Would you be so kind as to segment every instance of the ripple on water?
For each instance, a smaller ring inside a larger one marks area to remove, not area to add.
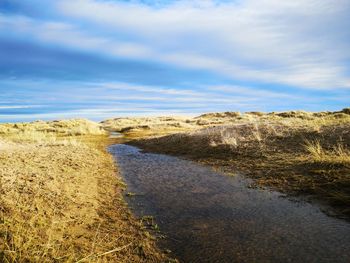
[[[168,237],[160,243],[174,252],[175,256],[184,262],[350,262],[350,224],[345,221],[330,217],[321,212],[317,207],[303,202],[293,202],[276,192],[246,188],[249,181],[240,176],[232,177],[225,176],[207,167],[199,165],[193,162],[170,156],[140,152],[138,148],[121,144],[110,146],[110,152],[115,156],[122,174],[128,185],[128,191],[143,194],[128,199],[129,204],[138,216],[153,215],[162,232]]]

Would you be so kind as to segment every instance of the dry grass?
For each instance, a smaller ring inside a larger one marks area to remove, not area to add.
[[[29,130],[31,131],[22,131],[17,133],[9,134],[5,136],[0,136],[1,137],[2,137],[4,141],[10,142],[21,143],[34,143],[40,145],[71,145],[75,146],[81,143],[78,137],[74,136],[59,136],[53,133],[41,132],[35,131]]]
[[[120,178],[116,176],[113,159],[105,150],[108,141],[105,135],[73,136],[77,130],[87,132],[84,120],[81,129],[77,129],[75,120],[73,125],[56,127],[57,131],[49,131],[40,129],[48,125],[40,123],[38,131],[34,129],[32,124],[5,125],[8,129],[11,125],[11,132],[1,134],[0,146],[0,262],[166,262],[166,258],[156,247],[155,243],[150,234],[145,231],[141,223],[132,216],[122,198],[121,192],[124,186]],[[73,121],[61,121],[57,123],[73,123]],[[96,130],[89,130],[94,134]],[[54,124],[49,122],[50,127]]]
[[[100,124],[84,119],[73,119],[71,120],[50,121],[46,122],[42,121],[37,121],[29,123],[16,123],[14,124],[10,123],[0,124],[0,140],[9,143],[33,144],[50,146],[69,145],[76,146],[81,144],[80,136],[87,135],[102,135],[107,134]]]
[[[156,136],[198,130],[205,127],[224,126],[251,123],[277,123],[291,128],[295,127],[306,126],[315,130],[318,130],[327,125],[342,124],[350,123],[350,109],[347,108],[340,111],[330,112],[318,112],[314,113],[302,111],[293,111],[276,113],[276,112],[267,113],[257,112],[249,112],[243,113],[237,112],[209,113],[194,117],[159,117],[121,118],[109,119],[101,122],[101,126],[110,131],[116,131],[121,132],[129,136],[139,137],[152,136]],[[259,136],[258,132],[256,135]]]
[[[136,117],[134,118],[121,118],[109,119],[102,122],[101,123],[104,128],[110,131],[116,131],[129,134],[130,135],[137,134],[141,132],[143,135],[148,134],[160,134],[190,130],[196,127],[194,119],[183,117],[142,117],[138,118]]]
[[[284,113],[252,114],[235,114],[236,117],[223,117],[229,114],[208,114],[204,116],[208,121],[218,123],[221,117],[222,123],[194,131],[132,141],[131,143],[149,151],[185,156],[198,161],[220,167],[227,172],[240,171],[255,179],[256,185],[269,186],[288,193],[308,195],[333,207],[340,216],[346,216],[350,219],[350,174],[349,158],[350,154],[350,110],[346,109],[339,112],[310,113],[297,111]]]
[[[316,140],[312,141],[306,141],[305,145],[305,149],[309,152],[311,157],[312,157],[313,161],[322,163],[335,164],[350,164],[350,150],[346,148],[343,143],[338,142],[331,150],[327,150],[323,148],[320,141],[319,140]]]
[[[27,123],[17,123],[13,124],[11,123],[0,124],[0,136],[11,136],[20,133],[24,133],[29,134],[32,132],[38,134],[42,133],[42,136],[45,136],[49,134],[54,134],[54,136],[66,136],[89,135],[102,135],[106,133],[100,124],[84,119],[72,119],[70,120],[62,120],[43,122],[45,121],[38,121]]]

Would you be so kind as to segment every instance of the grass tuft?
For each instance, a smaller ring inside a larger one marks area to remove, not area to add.
[[[350,164],[350,151],[340,142],[333,146],[331,150],[327,150],[323,148],[319,140],[315,140],[313,141],[306,141],[305,145],[305,148],[314,162],[317,162],[331,164],[341,164],[345,165]]]

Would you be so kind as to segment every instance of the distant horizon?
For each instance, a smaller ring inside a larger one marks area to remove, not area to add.
[[[213,112],[240,111],[280,112],[294,110],[317,111],[336,111],[348,107],[350,102],[350,2],[346,0],[298,0],[294,1],[256,0],[134,0],[130,1],[124,0],[34,0],[30,1],[2,0],[0,4],[0,123],[11,122],[79,118],[85,118],[97,121],[120,116],[198,115]]]
[[[205,114],[216,113],[235,112],[239,112],[242,114],[254,112],[261,112],[259,111],[221,111],[217,112],[209,112],[187,113],[170,113],[166,114],[156,113],[151,113],[147,114],[143,113],[127,115],[115,115],[107,116],[103,118],[91,118],[88,116],[82,116],[80,115],[68,117],[57,118],[53,116],[45,118],[41,118],[33,119],[31,117],[10,121],[0,120],[0,123],[20,123],[40,121],[53,121],[58,120],[81,119],[86,119],[97,122],[101,122],[105,120],[119,118],[141,118],[146,117],[144,118],[151,117],[187,117],[191,118],[199,116]],[[326,112],[339,112],[346,108],[350,108],[350,104],[349,107],[345,107],[341,109],[330,110],[314,111],[305,111],[309,113]],[[291,109],[293,110],[280,111],[276,111],[262,112],[260,113],[268,114],[273,112],[277,113],[295,111],[303,111],[305,110],[299,109]],[[66,116],[66,112],[62,115],[56,115],[59,116]]]

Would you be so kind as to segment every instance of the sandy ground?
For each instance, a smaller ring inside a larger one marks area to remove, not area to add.
[[[350,183],[349,179],[350,159],[350,108],[335,112],[308,113],[299,111],[279,113],[211,113],[192,118],[161,117],[157,118],[120,118],[108,120],[99,124],[86,120],[70,120],[9,124],[0,124],[0,262],[172,262],[157,247],[154,239],[138,219],[133,217],[123,199],[122,192],[125,186],[118,174],[112,158],[105,150],[109,142],[102,127],[111,131],[120,131],[136,140],[132,143],[147,150],[187,157],[223,170],[230,174],[241,172],[255,179],[257,185],[270,187],[292,194],[311,196],[335,209],[336,215],[350,218]],[[305,150],[306,141],[312,142],[311,153]]]
[[[0,205],[0,262],[165,262],[166,257],[157,249],[154,241],[149,233],[143,227],[141,223],[132,216],[123,200],[121,192],[124,187],[122,180],[118,176],[111,156],[106,153],[105,148],[108,142],[105,136],[92,136],[75,145],[64,145],[56,144],[41,145],[37,143],[18,143],[4,142],[0,143],[0,190],[1,194]]]

